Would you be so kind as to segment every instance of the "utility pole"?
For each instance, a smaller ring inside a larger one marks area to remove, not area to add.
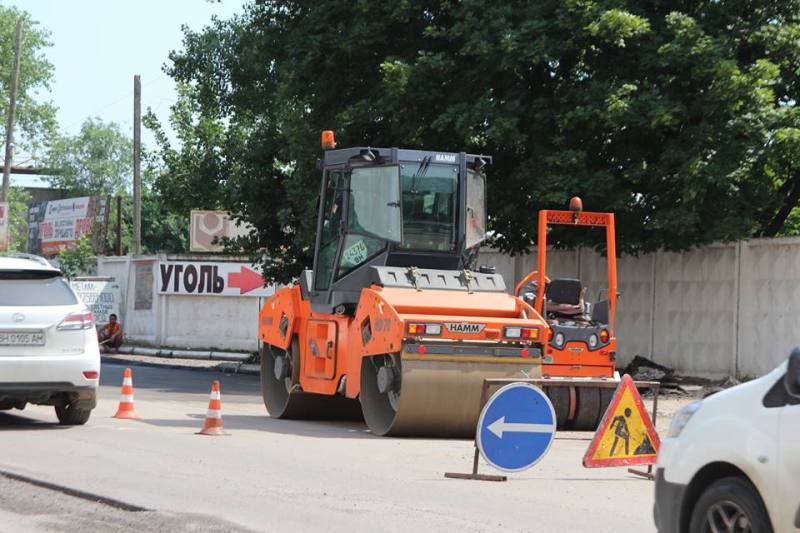
[[[121,234],[122,228],[122,196],[118,195],[116,198],[117,220],[116,221],[116,244],[115,248],[117,257],[122,255],[122,238]]]
[[[18,86],[21,56],[22,32],[22,20],[18,19],[16,25],[15,53],[13,67],[11,75],[10,100],[9,107],[7,111],[6,143],[2,187],[2,194],[0,201],[7,203],[10,178],[10,173],[13,156],[13,131],[15,123],[16,105],[16,99]]]
[[[133,163],[133,201],[134,205],[133,220],[133,254],[137,255],[141,254],[141,180],[140,169],[141,135],[141,86],[140,75],[134,75],[134,122],[133,126],[134,130]]]

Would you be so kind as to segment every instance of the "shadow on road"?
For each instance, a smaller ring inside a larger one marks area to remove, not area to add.
[[[212,381],[220,380],[223,397],[236,401],[235,397],[249,396],[261,401],[260,382],[258,376],[239,374],[226,375],[218,372],[211,372],[202,368],[194,368],[178,369],[174,368],[112,363],[104,361],[101,368],[100,386],[121,387],[124,369],[129,366],[133,371],[133,381],[135,390],[154,390],[160,392],[175,394],[196,394],[208,396]]]
[[[273,419],[268,416],[223,414],[223,424],[226,431],[231,433],[237,430],[255,430],[278,434],[303,436],[317,438],[343,438],[364,439],[379,438],[370,433],[363,422],[343,421],[339,422],[323,421],[309,421]],[[189,428],[199,431],[203,426],[205,414],[188,413],[185,419],[150,419],[142,420],[143,423],[161,427],[180,427]]]
[[[57,422],[47,422],[15,414],[0,412],[0,431],[17,431],[70,429],[71,426],[67,426],[61,425]]]

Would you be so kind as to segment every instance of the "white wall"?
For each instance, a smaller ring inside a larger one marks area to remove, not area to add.
[[[617,327],[619,365],[624,366],[636,355],[642,355],[685,374],[716,377],[731,374],[752,376],[764,374],[785,360],[791,348],[800,344],[800,238],[757,239],[729,244],[716,244],[681,253],[659,252],[636,257],[626,256],[618,259],[618,285],[622,296],[618,306]],[[599,289],[607,284],[606,258],[592,250],[583,249],[574,251],[549,251],[548,256],[548,277],[580,277],[587,289],[587,299],[595,302]],[[511,258],[492,250],[482,250],[479,263],[496,264],[510,292],[520,278],[535,268],[536,259],[535,250],[529,255]]]
[[[256,351],[258,347],[258,315],[262,299],[257,297],[247,297],[159,294],[157,285],[159,260],[198,260],[201,256],[139,256],[134,259],[129,256],[98,258],[98,275],[113,277],[122,286],[121,318],[126,337],[132,340],[154,345],[177,348],[230,350],[237,351]],[[151,309],[135,309],[136,296],[136,266],[152,271],[153,283],[150,292],[152,299]],[[220,257],[212,257],[216,261],[220,261]]]

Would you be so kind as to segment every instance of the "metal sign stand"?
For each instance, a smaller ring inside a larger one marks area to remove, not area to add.
[[[645,384],[653,391],[652,412],[651,419],[654,430],[656,423],[658,399],[660,391],[660,382],[635,382],[633,383],[638,387],[640,383]],[[647,472],[632,468],[628,468],[629,473],[654,481],[655,477],[653,474],[653,464],[647,466]]]
[[[474,452],[472,473],[462,473],[446,472],[443,477],[448,478],[474,480],[502,482],[507,481],[508,477],[504,475],[478,474],[479,452],[476,440],[474,443]],[[481,411],[488,400],[489,380],[484,378],[482,390],[480,404]],[[509,380],[510,383],[516,380]]]
[[[514,379],[486,378],[483,383],[480,405],[482,410],[488,399],[488,391],[493,386],[501,386],[518,382],[534,384],[538,386],[575,387],[588,387],[615,388],[620,384],[616,381],[597,379],[558,379],[544,378]],[[479,452],[476,441],[475,443],[472,472],[466,473],[445,472],[444,478],[490,481],[507,481],[507,476],[503,475],[478,474]],[[658,399],[660,390],[660,382],[654,381],[634,381],[634,385],[638,388],[653,389],[652,416],[653,427],[656,421]],[[648,465],[647,472],[628,467],[629,473],[651,480],[656,479],[652,473],[652,465]]]

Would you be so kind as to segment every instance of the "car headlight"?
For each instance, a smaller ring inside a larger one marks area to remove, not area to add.
[[[677,438],[693,416],[699,409],[702,403],[701,401],[697,401],[685,406],[677,411],[671,423],[668,434],[668,438]]]

